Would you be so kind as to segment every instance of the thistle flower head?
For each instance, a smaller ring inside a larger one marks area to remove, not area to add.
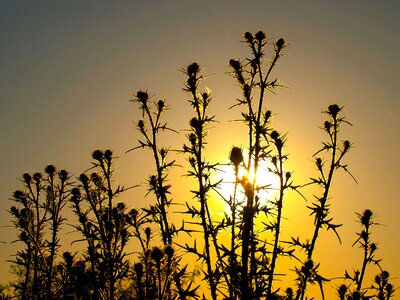
[[[261,43],[265,38],[265,33],[263,31],[259,31],[255,34],[255,38]]]
[[[187,68],[187,74],[191,77],[196,75],[200,69],[199,63],[198,65],[195,61],[194,63],[190,64]]]
[[[337,104],[333,104],[328,106],[328,112],[335,120],[337,116],[341,109]]]
[[[279,38],[276,43],[276,48],[277,46],[278,50],[281,50],[285,44],[285,40],[283,38]]]
[[[63,169],[63,171],[62,169],[59,173],[59,177],[62,182],[65,182],[68,178],[68,173],[67,171]]]
[[[104,154],[101,150],[97,149],[92,153],[92,157],[94,160],[101,161],[104,155]]]
[[[50,164],[46,166],[45,171],[48,175],[52,176],[54,173],[56,169],[53,165]]]
[[[158,263],[160,262],[164,255],[163,251],[159,248],[157,247],[153,247],[151,254],[151,258]]]
[[[238,167],[240,163],[244,162],[243,161],[243,156],[241,148],[237,147],[233,147],[230,154],[230,161],[235,165],[233,166]]]
[[[140,91],[142,90],[138,91],[136,95],[137,99],[142,105],[146,105],[148,101],[149,97],[148,93],[144,91]]]
[[[249,32],[246,32],[244,35],[245,40],[249,43],[251,44],[252,43],[254,38],[253,39],[253,35]]]

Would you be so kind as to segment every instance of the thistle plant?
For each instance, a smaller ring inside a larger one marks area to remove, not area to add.
[[[240,291],[242,299],[260,298],[265,289],[267,298],[272,298],[272,285],[275,273],[276,262],[278,255],[284,253],[280,243],[280,234],[284,193],[288,187],[294,188],[290,179],[290,172],[284,172],[283,164],[287,157],[283,152],[284,140],[270,125],[271,110],[266,109],[266,98],[268,93],[281,86],[276,78],[271,78],[274,69],[281,58],[285,44],[284,39],[280,38],[274,43],[269,42],[264,32],[260,31],[253,35],[249,32],[244,33],[245,42],[251,50],[251,57],[243,61],[231,59],[229,63],[233,70],[232,72],[242,91],[242,99],[238,99],[236,106],[244,106],[246,111],[242,112],[243,120],[248,129],[248,155],[243,164],[248,174],[252,173],[257,174],[261,162],[272,161],[273,166],[268,171],[279,178],[279,197],[271,202],[276,215],[275,220],[266,224],[266,230],[272,232],[274,237],[272,251],[266,249],[267,245],[265,241],[260,245],[255,237],[254,221],[260,212],[264,212],[266,217],[270,217],[269,212],[271,208],[261,204],[259,192],[267,187],[258,187],[255,179],[243,178],[242,184],[246,200],[241,212],[242,218],[240,227],[242,243],[241,248],[241,276]],[[267,48],[270,43],[273,50],[269,64],[265,65],[264,61]],[[271,143],[277,155],[271,155]],[[264,256],[266,251],[271,252],[271,257]],[[265,284],[265,275],[259,275],[267,273],[267,284]],[[259,271],[258,268],[265,268]]]
[[[166,109],[165,100],[160,100],[152,106],[150,100],[148,93],[144,91],[138,91],[134,101],[138,103],[143,117],[137,123],[137,127],[142,137],[139,141],[139,146],[128,151],[140,148],[149,148],[152,152],[155,164],[156,174],[150,176],[148,181],[149,191],[156,196],[156,204],[145,210],[148,216],[153,222],[159,226],[163,244],[168,245],[172,244],[172,240],[173,236],[176,232],[168,217],[168,210],[172,202],[168,197],[170,193],[171,185],[167,183],[168,171],[174,166],[175,160],[168,161],[167,156],[169,152],[167,148],[159,146],[158,139],[160,132],[168,130],[173,131],[168,127],[166,123],[162,122],[162,115]]]
[[[344,279],[350,281],[350,286],[343,285],[339,287],[339,291],[343,296],[348,296],[348,299],[356,299],[359,294],[360,299],[369,299],[373,296],[366,294],[370,291],[376,291],[376,298],[380,300],[383,299],[391,299],[394,293],[393,285],[389,281],[389,274],[387,271],[383,270],[380,264],[381,260],[375,257],[378,248],[376,243],[371,241],[372,226],[379,224],[374,221],[374,214],[370,209],[366,209],[362,214],[357,213],[358,221],[361,225],[361,230],[357,234],[358,237],[353,246],[358,245],[361,249],[363,253],[361,267],[361,269],[356,269],[351,276],[346,270],[345,272]],[[365,288],[363,287],[367,266],[372,264],[379,267],[379,273],[375,276],[374,284],[369,288]]]
[[[207,130],[210,124],[214,121],[214,116],[208,115],[208,109],[212,98],[208,91],[202,92],[199,91],[199,85],[204,78],[201,74],[201,67],[196,63],[192,63],[183,71],[187,76],[187,81],[184,90],[190,97],[189,102],[194,111],[195,116],[190,121],[190,132],[187,136],[189,143],[183,146],[183,152],[187,154],[190,168],[187,174],[190,177],[195,179],[197,187],[192,192],[195,198],[198,202],[201,208],[197,208],[186,203],[188,209],[186,213],[199,220],[193,222],[200,226],[203,233],[203,240],[204,244],[202,250],[198,250],[196,244],[192,247],[187,244],[183,247],[187,251],[193,253],[206,264],[205,278],[209,286],[212,299],[217,299],[217,291],[220,278],[221,257],[217,243],[217,229],[214,225],[210,212],[208,201],[209,194],[211,190],[216,188],[218,184],[211,182],[212,172],[216,170],[216,165],[208,162],[204,157],[204,150],[206,143]]]
[[[45,175],[36,172],[32,175],[25,173],[22,180],[24,189],[15,191],[11,200],[16,204],[11,207],[10,212],[14,219],[13,223],[18,232],[18,241],[24,244],[23,250],[17,252],[15,258],[12,262],[22,269],[21,277],[14,283],[14,287],[21,299],[51,299],[54,294],[54,280],[53,276],[55,263],[60,245],[59,231],[64,220],[61,213],[70,195],[70,187],[71,183],[68,172],[64,170],[57,171],[53,165],[48,165],[45,169]]]
[[[330,118],[324,122],[323,129],[328,136],[328,141],[323,143],[323,147],[314,154],[314,161],[318,174],[318,178],[311,178],[310,184],[314,184],[318,186],[322,189],[322,195],[318,196],[314,196],[315,200],[308,208],[314,218],[314,231],[311,240],[306,240],[306,242],[301,242],[299,238],[292,238],[291,244],[305,251],[307,257],[301,268],[296,267],[295,270],[298,275],[297,283],[298,287],[296,295],[296,299],[304,299],[308,283],[318,283],[320,287],[322,296],[324,299],[323,287],[323,283],[328,280],[319,274],[316,266],[314,274],[312,278],[306,266],[310,261],[317,266],[320,266],[314,262],[314,252],[321,229],[332,230],[341,243],[341,240],[337,229],[343,225],[334,223],[330,213],[330,203],[328,203],[329,196],[332,188],[332,181],[335,173],[338,169],[342,169],[353,177],[349,171],[347,164],[343,163],[343,159],[349,151],[351,147],[350,141],[346,140],[341,143],[339,137],[339,132],[343,124],[352,125],[340,114],[343,108],[336,104],[328,105],[328,110],[323,112]],[[324,153],[327,153],[327,160],[320,156]]]
[[[103,298],[112,300],[117,299],[124,293],[123,283],[128,277],[129,266],[127,260],[126,246],[131,236],[129,229],[129,224],[127,221],[130,217],[126,211],[126,206],[123,202],[115,203],[118,196],[126,190],[121,186],[114,187],[113,182],[113,169],[112,164],[114,160],[113,154],[111,150],[102,151],[100,150],[95,150],[92,155],[94,172],[90,174],[90,177],[83,173],[79,176],[80,186],[72,190],[73,197],[71,199],[73,209],[79,223],[74,227],[83,235],[83,239],[87,244],[86,252],[84,255],[85,259],[90,262],[90,271],[93,276],[92,281],[95,295],[102,300]]]

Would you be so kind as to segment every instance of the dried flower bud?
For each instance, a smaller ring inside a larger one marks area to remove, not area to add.
[[[307,270],[311,270],[314,266],[313,260],[309,259],[304,263],[304,267],[305,266]]]
[[[126,208],[126,207],[125,203],[121,202],[117,203],[117,210],[122,211]]]
[[[24,178],[25,183],[29,185],[31,180],[31,175],[28,173],[24,173],[23,176],[23,180]]]
[[[282,49],[285,43],[285,40],[283,38],[279,38],[276,43],[276,47],[280,50]]]
[[[192,134],[189,134],[189,139],[190,143],[194,146],[196,143],[196,139],[197,141],[196,135],[194,133],[190,133]]]
[[[174,250],[172,246],[171,245],[167,245],[164,250],[164,251],[170,261],[172,259],[174,252]]]
[[[149,180],[149,184],[153,187],[156,187],[157,183],[157,176],[155,175],[151,175]]]
[[[291,173],[290,172],[286,172],[285,177],[286,175],[286,180],[289,180],[291,177]]]
[[[260,42],[262,42],[265,38],[265,33],[263,31],[259,31],[255,34],[255,38]]]
[[[234,59],[230,59],[229,63],[232,68],[236,71],[240,70],[241,66],[240,67],[240,63],[239,61]]]
[[[250,32],[246,32],[244,35],[245,38],[248,43],[249,41],[250,45],[253,41],[253,36]]]
[[[333,104],[328,106],[328,113],[335,119],[337,115],[341,109],[337,104]]]
[[[158,263],[160,262],[164,255],[163,251],[159,248],[157,247],[153,247],[151,254],[151,258]]]
[[[159,100],[157,103],[158,110],[161,111],[162,111],[165,106],[165,102],[163,100]]]
[[[148,93],[143,91],[138,91],[136,95],[137,98],[139,102],[143,103],[141,104],[146,104],[149,98]]]
[[[140,130],[143,131],[144,129],[144,121],[143,120],[139,120],[137,125]]]
[[[195,62],[191,64],[187,67],[187,73],[189,76],[193,76],[196,75],[200,68],[200,66]]]
[[[63,169],[63,171],[62,169],[59,173],[59,177],[62,182],[65,182],[68,178],[68,173],[67,171]]]
[[[54,173],[56,169],[55,168],[53,165],[50,164],[46,166],[45,171],[48,175],[52,176]]]
[[[134,218],[136,218],[137,214],[138,216],[138,211],[137,210],[133,208],[132,210],[131,208],[130,215]]]
[[[97,149],[92,153],[92,157],[94,160],[101,161],[104,155],[102,151],[98,149]]]
[[[89,179],[86,174],[82,173],[79,177],[79,180],[84,184],[82,185],[86,185],[88,183]]]
[[[273,140],[277,140],[279,137],[279,133],[278,132],[274,130],[275,131],[272,131],[270,135]]]
[[[238,165],[243,162],[243,156],[241,148],[237,147],[233,147],[230,154],[230,160],[236,167],[240,166]]]
[[[370,249],[371,253],[375,252],[377,250],[377,246],[376,243],[371,243],[370,245]]]
[[[42,178],[42,174],[38,172],[33,174],[33,178],[36,182],[37,184]]]
[[[272,114],[270,110],[267,110],[265,113],[264,117],[264,121],[267,122],[271,116],[271,114]]]
[[[347,151],[351,146],[350,141],[346,140],[345,140],[343,144],[344,150],[345,151]]]
[[[109,162],[111,160],[113,152],[111,151],[113,150],[108,149],[106,151],[105,149],[104,156]]]
[[[324,129],[327,130],[325,131],[329,133],[332,125],[329,121],[325,121],[324,124]]]
[[[146,237],[147,241],[149,241],[151,236],[151,228],[150,227],[146,227],[145,230]]]
[[[363,214],[361,218],[361,223],[366,226],[368,226],[370,223],[373,213],[371,210],[367,209],[363,212]]]
[[[190,126],[196,130],[196,132],[199,128],[200,124],[199,120],[195,117],[193,117],[190,121]]]

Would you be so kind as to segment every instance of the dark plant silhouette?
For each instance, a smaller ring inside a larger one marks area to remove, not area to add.
[[[67,171],[63,170],[57,171],[54,166],[48,165],[45,169],[46,174],[36,173],[32,175],[25,173],[22,180],[24,189],[15,191],[12,199],[15,204],[11,207],[10,212],[14,219],[13,223],[18,232],[18,241],[24,244],[23,250],[18,251],[13,262],[20,267],[20,275],[18,280],[14,283],[14,287],[18,295],[23,299],[52,299],[54,283],[53,278],[55,261],[57,256],[60,245],[59,232],[64,219],[60,213],[70,196],[70,179]]]
[[[259,31],[255,33],[245,32],[243,41],[250,51],[249,56],[242,60],[231,59],[228,65],[242,95],[230,108],[239,111],[247,139],[239,146],[233,146],[227,155],[228,161],[210,162],[206,151],[219,145],[209,145],[207,138],[213,124],[217,124],[215,116],[209,113],[212,100],[210,91],[203,87],[204,73],[198,62],[189,64],[181,71],[185,76],[184,92],[193,111],[183,148],[160,144],[160,135],[166,131],[179,132],[167,126],[164,115],[168,108],[164,100],[153,101],[146,90],[138,90],[133,101],[139,106],[140,117],[135,122],[139,136],[138,145],[130,150],[149,149],[154,163],[154,169],[146,179],[148,204],[138,208],[129,208],[120,200],[127,188],[116,185],[114,175],[115,156],[111,150],[95,150],[92,154],[92,166],[79,176],[76,183],[72,182],[68,173],[51,165],[46,167],[45,173],[24,174],[22,180],[23,188],[13,193],[10,211],[21,248],[12,259],[16,279],[11,285],[14,298],[0,285],[0,299],[74,299],[111,300],[127,299],[162,300],[192,299],[257,300],[302,300],[310,298],[309,286],[317,284],[324,300],[326,282],[334,279],[320,275],[320,265],[327,259],[315,256],[322,230],[332,231],[341,243],[338,228],[343,225],[335,223],[331,214],[333,179],[339,170],[343,170],[353,178],[345,161],[353,143],[340,137],[345,125],[352,125],[343,117],[343,107],[332,103],[323,113],[327,118],[322,127],[327,139],[313,157],[317,175],[305,180],[303,185],[294,184],[293,171],[287,170],[288,152],[286,145],[288,135],[273,127],[273,113],[268,107],[268,95],[283,86],[275,76],[275,70],[284,53],[287,44],[283,38],[275,40],[266,37],[265,32]],[[353,246],[358,245],[362,251],[362,265],[352,273],[345,271],[344,283],[337,287],[337,297],[344,300],[369,299],[387,300],[393,299],[395,290],[388,272],[381,267],[381,261],[376,258],[377,243],[371,241],[371,227],[376,225],[372,211],[368,209],[361,214],[357,214],[361,229]],[[317,191],[307,207],[314,225],[309,237],[292,236],[284,231],[285,207],[290,191],[303,198],[303,191],[309,186],[317,186]],[[72,243],[84,242],[84,250],[60,252],[61,242],[60,230],[65,220],[62,213],[68,201],[75,217],[70,223],[82,237]],[[193,182],[189,189],[179,181],[169,182],[169,176],[177,166],[184,167],[185,175]],[[192,199],[176,199],[173,194],[172,184],[191,190]],[[294,272],[296,279],[292,282],[285,282],[287,289],[278,288],[277,281],[290,272]],[[211,203],[213,196],[225,204],[225,211],[214,215]],[[231,183],[217,178],[223,168],[235,176]],[[367,271],[374,266],[379,269],[370,287],[367,283]],[[283,271],[280,265],[283,256],[291,258],[291,266]],[[174,153],[186,158],[186,164],[178,165],[173,157]],[[231,193],[227,196],[221,191],[221,184],[231,184]],[[138,246],[131,252],[127,251],[129,243]],[[262,183],[261,178],[273,178],[270,182]],[[182,218],[177,221],[171,215],[175,213]],[[190,257],[193,261],[183,259],[184,255]]]
[[[75,227],[82,235],[87,244],[87,248],[84,257],[90,264],[90,272],[92,276],[92,284],[94,288],[93,292],[98,299],[107,299],[112,300],[121,298],[125,292],[123,283],[128,278],[129,267],[125,248],[131,236],[128,220],[132,217],[126,210],[126,205],[122,202],[115,203],[117,198],[125,189],[119,186],[113,187],[113,171],[112,163],[114,159],[112,151],[108,150],[104,151],[98,150],[93,151],[93,167],[95,171],[88,176],[83,173],[79,176],[80,183],[80,187],[72,190],[72,196],[71,200],[74,212],[77,216],[78,222]]]

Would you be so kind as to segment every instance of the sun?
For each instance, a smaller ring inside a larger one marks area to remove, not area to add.
[[[227,201],[235,194],[235,182],[236,184],[236,198],[240,199],[244,197],[242,183],[245,181],[254,182],[258,194],[260,199],[265,202],[267,197],[271,197],[279,182],[279,178],[271,172],[271,166],[265,161],[260,161],[256,173],[253,166],[248,172],[244,167],[239,167],[238,173],[236,178],[234,167],[231,165],[225,165],[221,167],[218,180],[221,181],[217,192]]]

